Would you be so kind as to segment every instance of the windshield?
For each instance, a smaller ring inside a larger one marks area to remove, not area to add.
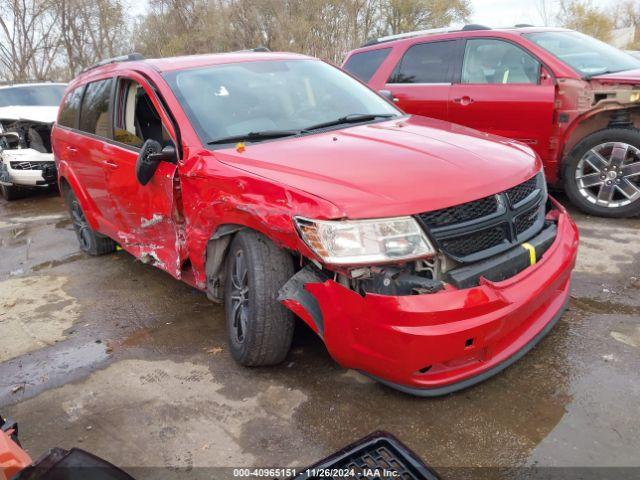
[[[616,48],[589,36],[574,31],[550,31],[526,34],[527,38],[553,55],[586,77],[607,73],[611,73],[640,68],[640,60],[639,60]]]
[[[265,61],[234,63],[166,73],[165,77],[190,118],[204,144],[215,140],[247,135],[252,142],[259,137],[248,133],[267,132],[263,139],[283,137],[276,132],[300,131],[326,123],[339,124],[354,123],[354,120],[371,121],[371,116],[379,117],[402,115],[398,110],[375,93],[342,71],[323,62],[315,60],[301,60],[279,61]]]
[[[0,107],[13,106],[59,106],[65,89],[65,85],[43,85],[41,86],[23,86],[4,88],[0,89]]]

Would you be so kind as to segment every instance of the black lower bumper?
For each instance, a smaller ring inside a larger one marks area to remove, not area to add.
[[[444,276],[445,281],[460,289],[470,288],[478,285],[481,277],[494,282],[505,280],[515,275],[531,265],[531,252],[522,246],[517,246],[503,253],[481,261],[450,270]],[[555,224],[551,223],[544,227],[540,233],[526,243],[535,249],[535,257],[539,260],[552,244],[557,234],[557,228]]]

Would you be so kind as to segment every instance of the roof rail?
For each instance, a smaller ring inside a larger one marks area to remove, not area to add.
[[[468,24],[464,26],[463,26],[461,30],[464,31],[485,30],[491,30],[491,27],[479,24]]]
[[[514,24],[514,28],[519,28],[534,27],[534,25],[530,24],[516,24],[515,26]]]
[[[270,52],[272,51],[268,48],[264,46],[258,46],[258,47],[247,49],[238,50],[230,52],[225,52],[228,53],[238,53],[259,52]]]
[[[447,33],[460,31],[483,30],[491,30],[491,28],[483,25],[473,24],[463,26],[462,28],[454,28],[448,27],[429,29],[409,32],[385,36],[370,40],[362,46],[367,46],[391,41],[406,38],[425,35],[430,35]]]
[[[131,61],[137,61],[146,59],[142,54],[138,53],[131,53],[129,54],[115,57],[99,61],[99,62],[82,70],[80,73],[84,73],[91,70],[104,65],[115,63]]]

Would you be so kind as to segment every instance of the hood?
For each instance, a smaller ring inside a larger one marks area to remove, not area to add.
[[[599,75],[592,76],[590,80],[597,80],[602,83],[615,84],[640,84],[640,69],[631,70],[614,73]]]
[[[6,107],[0,107],[0,120],[18,120],[39,122],[46,123],[52,123],[56,121],[59,106],[8,106]]]
[[[478,199],[507,189],[530,178],[541,168],[541,163],[530,148],[519,143],[446,122],[414,116],[409,118],[347,128],[330,132],[249,145],[241,153],[233,149],[215,150],[215,156],[222,162],[307,192],[331,202],[349,218],[369,218],[413,214],[455,205]]]

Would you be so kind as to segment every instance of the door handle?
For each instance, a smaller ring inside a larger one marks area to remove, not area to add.
[[[461,104],[459,105],[465,106],[469,105],[474,102],[474,99],[468,96],[461,96],[463,97],[455,98],[453,99],[454,103]]]
[[[68,152],[72,153],[76,153],[79,151],[75,148],[70,146],[67,146],[66,149]]]
[[[106,160],[103,162],[105,166],[115,169],[116,168],[118,168],[118,164],[108,160]]]

